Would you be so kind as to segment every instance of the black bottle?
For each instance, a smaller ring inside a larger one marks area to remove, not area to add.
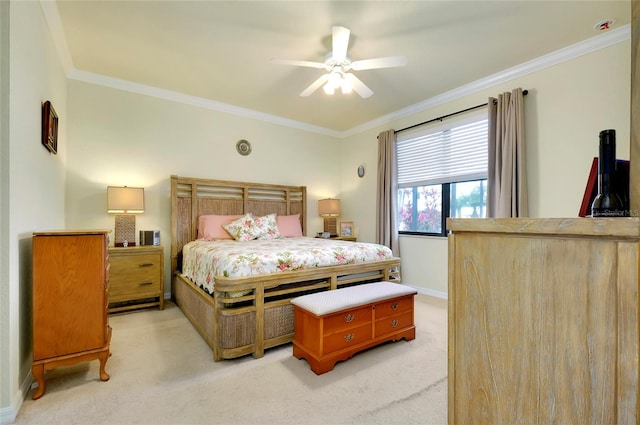
[[[616,166],[616,135],[613,129],[600,131],[599,140],[599,149],[598,178],[599,188],[598,193],[593,202],[591,210],[593,217],[620,217],[624,216],[624,208],[614,185],[615,172]]]

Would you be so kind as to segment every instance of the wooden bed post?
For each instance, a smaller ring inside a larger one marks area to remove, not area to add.
[[[256,286],[254,303],[255,309],[255,322],[256,326],[255,343],[254,341],[255,347],[253,354],[255,358],[263,357],[264,353],[264,296],[265,288],[263,282],[259,282]]]
[[[211,312],[213,325],[212,328],[212,342],[213,358],[215,362],[223,360],[222,351],[222,347],[220,347],[220,340],[221,340],[218,326],[219,322],[219,318],[218,316],[221,305],[220,301],[218,299],[217,294],[214,294],[214,307]]]
[[[175,294],[173,280],[174,276],[178,269],[177,246],[177,228],[178,224],[177,207],[177,176],[173,175],[170,177],[171,183],[171,209],[170,216],[171,224],[170,222],[171,236],[170,258],[171,270],[170,276],[171,288],[171,298],[175,303]]]

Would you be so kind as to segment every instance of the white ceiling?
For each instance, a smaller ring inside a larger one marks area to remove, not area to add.
[[[290,120],[331,132],[341,133],[421,103],[455,89],[585,40],[604,35],[592,27],[602,20],[615,19],[614,30],[630,23],[630,1],[228,1],[59,1],[42,5],[48,22],[61,24],[56,41],[70,60],[67,66],[70,77],[108,81],[124,80],[139,87],[147,86],[194,97],[242,113],[257,113],[267,117]],[[409,64],[402,68],[356,71],[357,75],[375,94],[364,100],[356,94],[327,96],[321,89],[307,98],[298,95],[321,74],[322,70],[273,64],[271,58],[297,59],[322,62],[331,48],[331,27],[340,24],[352,30],[348,56],[355,60],[396,55],[406,55]]]

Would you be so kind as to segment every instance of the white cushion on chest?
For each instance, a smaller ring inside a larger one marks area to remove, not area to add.
[[[302,296],[292,299],[291,303],[301,308],[318,316],[324,315],[338,311],[404,295],[417,294],[416,290],[404,285],[385,281],[366,284],[326,291]]]

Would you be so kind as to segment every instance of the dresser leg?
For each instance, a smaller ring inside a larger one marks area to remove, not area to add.
[[[32,366],[32,374],[38,383],[38,387],[32,397],[33,401],[39,398],[44,394],[45,389],[44,372],[44,364],[38,364]]]
[[[106,367],[106,363],[110,355],[110,350],[107,350],[103,351],[98,354],[98,358],[100,363],[100,379],[103,381],[107,381],[110,379],[110,375],[106,372],[105,367]]]

